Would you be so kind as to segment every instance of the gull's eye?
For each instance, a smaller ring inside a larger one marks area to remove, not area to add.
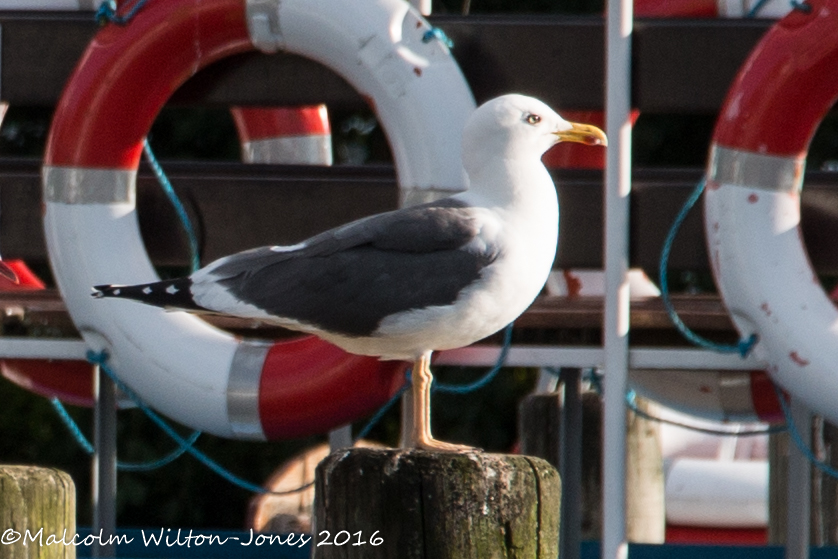
[[[528,114],[525,118],[525,120],[528,124],[532,125],[536,125],[542,121],[540,120],[542,120],[540,116],[535,114]]]

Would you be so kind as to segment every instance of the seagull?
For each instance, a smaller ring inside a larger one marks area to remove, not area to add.
[[[490,100],[475,110],[466,123],[462,140],[463,166],[468,178],[468,189],[445,199],[370,216],[319,234],[295,245],[256,248],[218,259],[187,277],[131,286],[102,285],[94,287],[93,296],[131,299],[171,310],[231,315],[260,321],[319,336],[351,353],[412,362],[413,427],[407,446],[431,451],[460,452],[474,449],[433,439],[430,427],[431,352],[465,347],[502,329],[524,312],[541,291],[552,268],[557,246],[559,210],[555,186],[540,157],[552,146],[562,141],[605,146],[608,142],[602,130],[593,126],[568,122],[538,99],[512,93]]]

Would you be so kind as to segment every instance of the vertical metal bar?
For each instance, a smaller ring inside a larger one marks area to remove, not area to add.
[[[351,424],[331,430],[329,433],[328,440],[329,438],[330,451],[333,452],[343,448],[348,448],[353,446],[352,428]]]
[[[632,24],[633,9],[631,0],[609,0],[607,6],[606,39],[606,132],[609,138],[609,146],[606,158],[605,187],[605,309],[604,323],[605,379],[603,437],[603,528],[602,559],[612,559],[627,555],[625,510],[626,448],[626,415],[624,399],[627,384],[629,312],[628,260],[629,206],[631,160],[630,81]]]
[[[579,559],[581,554],[581,528],[582,444],[581,369],[563,368],[560,373],[564,389],[564,402],[562,407],[560,427],[560,476],[562,483],[560,537],[560,559]]]
[[[2,59],[5,52],[2,46],[2,26],[0,26],[0,100],[5,98],[3,94],[3,87],[4,83],[2,79],[2,73],[3,67]]]
[[[430,15],[432,10],[432,0],[410,0],[409,3],[415,8],[424,16]]]
[[[786,559],[805,559],[809,557],[810,537],[811,470],[811,466],[808,459],[794,444],[790,444],[788,461],[786,544],[785,553]],[[812,414],[798,398],[793,398],[791,402],[791,413],[793,421],[804,442],[808,444],[811,439],[812,425]]]
[[[413,430],[413,391],[411,386],[404,393],[401,398],[401,416],[400,447],[405,448],[408,446],[408,441],[410,441]]]
[[[94,410],[94,441],[95,451],[93,459],[93,482],[92,486],[94,515],[93,522],[93,533],[102,536],[99,544],[94,543],[91,549],[93,557],[115,557],[115,546],[109,543],[110,537],[116,534],[116,509],[115,505],[117,480],[116,475],[116,428],[117,418],[116,387],[112,380],[97,366],[94,370],[94,393],[97,401]]]
[[[552,373],[546,368],[543,367],[539,369],[539,375],[537,379],[536,386],[534,390],[534,394],[548,394],[556,391],[557,389],[559,379],[556,375]]]

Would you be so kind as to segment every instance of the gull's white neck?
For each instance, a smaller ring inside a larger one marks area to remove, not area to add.
[[[470,205],[486,207],[515,212],[557,212],[557,200],[555,186],[549,174],[538,157],[529,156],[517,158],[500,158],[484,161],[482,165],[469,165],[466,170],[469,181],[468,190],[454,196]]]

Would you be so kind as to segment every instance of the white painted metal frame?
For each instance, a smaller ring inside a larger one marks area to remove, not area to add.
[[[628,270],[629,228],[629,197],[631,189],[631,121],[630,117],[631,69],[631,42],[633,27],[633,0],[608,0],[606,19],[606,133],[609,139],[605,173],[605,307],[603,330],[605,358],[605,375],[603,421],[603,521],[601,557],[605,559],[623,558],[628,556],[625,513],[626,467],[626,416],[624,396],[627,388],[629,361],[629,295]]]

